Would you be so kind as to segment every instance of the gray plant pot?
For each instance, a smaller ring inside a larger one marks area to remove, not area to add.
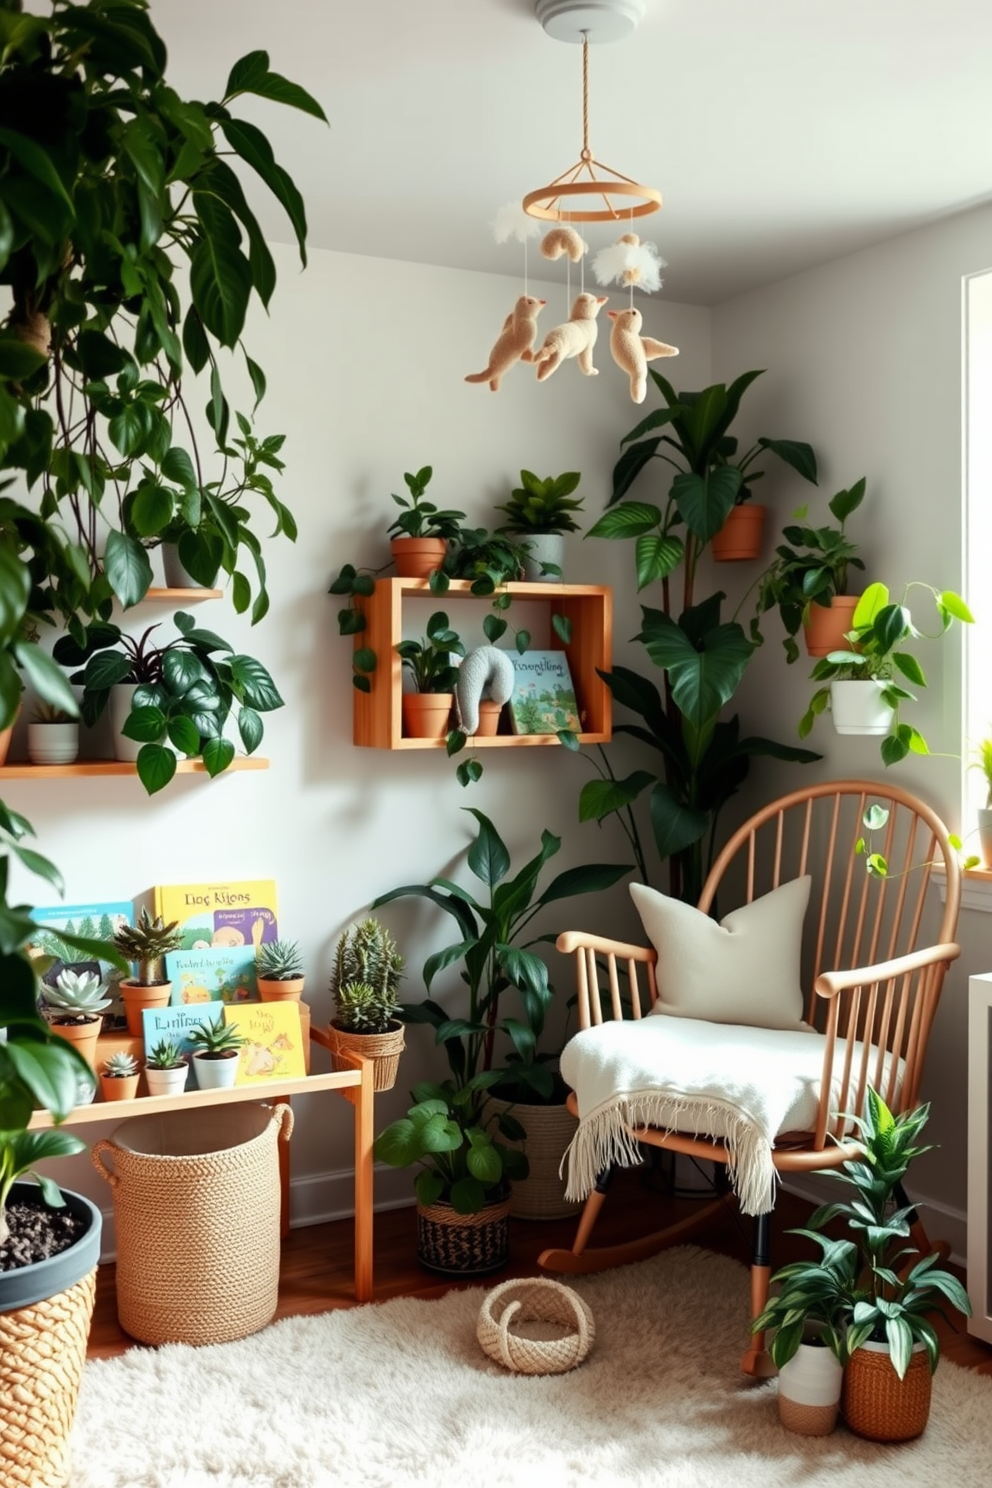
[[[522,539],[529,551],[524,563],[525,577],[530,582],[561,582],[559,575],[541,573],[543,563],[553,563],[563,571],[564,565],[564,535],[559,533],[528,533]]]
[[[178,545],[163,542],[161,546],[162,550],[163,569],[166,585],[171,588],[200,589],[213,587],[213,585],[203,585],[189,573],[182,563],[179,554]]]
[[[68,1211],[89,1219],[89,1228],[80,1240],[57,1255],[31,1265],[0,1273],[0,1313],[6,1313],[30,1306],[63,1292],[86,1277],[99,1261],[102,1218],[100,1210],[85,1196],[63,1188],[62,1193]],[[11,1191],[11,1200],[40,1198],[40,1189],[33,1182],[16,1182]]]

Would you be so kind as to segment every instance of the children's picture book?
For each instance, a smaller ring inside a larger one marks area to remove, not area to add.
[[[33,908],[30,917],[42,927],[35,936],[33,943],[44,955],[56,957],[55,962],[41,980],[54,987],[58,976],[66,967],[79,973],[83,971],[98,972],[104,979],[125,974],[118,973],[111,963],[87,958],[79,951],[67,945],[60,937],[60,931],[92,939],[110,941],[118,929],[133,923],[133,905],[131,901],[112,901]]]
[[[160,885],[153,888],[153,909],[167,924],[175,920],[183,937],[182,950],[199,950],[211,947],[257,946],[264,941],[272,941],[278,938],[276,885],[273,880],[199,884]]]
[[[299,1005],[291,1000],[224,1007],[225,1022],[236,1024],[238,1031],[246,1040],[240,1051],[236,1085],[240,1086],[260,1084],[282,1078],[304,1077],[305,1073],[302,1033]]]
[[[550,651],[529,651],[513,656],[515,675],[514,689],[508,705],[513,732],[517,734],[553,734],[565,729],[579,734],[581,727],[577,702],[565,652]]]
[[[238,1003],[257,998],[255,947],[249,944],[229,947],[219,946],[193,950],[180,950],[166,954],[166,973],[172,983],[171,1003],[176,1006],[211,1002]]]
[[[194,1048],[189,1039],[189,1033],[197,1024],[207,1021],[217,1023],[223,1016],[225,1006],[220,1000],[192,1005],[144,1009],[142,1014],[144,1045],[146,1058],[161,1040],[174,1041],[191,1067],[186,1089],[197,1087],[195,1062],[191,1058]]]

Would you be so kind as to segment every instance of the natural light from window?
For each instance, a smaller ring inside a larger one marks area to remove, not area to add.
[[[979,740],[992,736],[992,588],[989,571],[989,556],[992,552],[992,270],[964,278],[965,359],[964,371],[965,399],[964,458],[965,490],[963,577],[963,592],[978,623],[965,629],[964,745],[962,752],[965,766],[970,763]],[[985,804],[987,788],[981,771],[966,768],[963,772],[962,803],[962,836],[973,830],[977,809]],[[967,837],[966,851],[979,853],[977,834]]]

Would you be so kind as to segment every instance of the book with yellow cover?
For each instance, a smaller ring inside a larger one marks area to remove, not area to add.
[[[300,1011],[298,1004],[292,1001],[224,1005],[224,1022],[236,1024],[238,1031],[246,1040],[240,1051],[235,1084],[239,1086],[261,1084],[275,1080],[305,1076],[305,1069]]]
[[[257,946],[278,939],[276,883],[270,880],[155,886],[153,890],[153,910],[167,923],[176,921],[183,938],[181,950],[200,950],[213,947]]]

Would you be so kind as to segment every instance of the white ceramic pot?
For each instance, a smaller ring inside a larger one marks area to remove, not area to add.
[[[870,735],[879,736],[887,734],[892,724],[892,708],[880,697],[886,683],[874,679],[834,681],[830,683],[831,713],[836,733],[843,735]]]
[[[184,1092],[189,1071],[187,1066],[185,1062],[180,1066],[165,1069],[149,1067],[146,1063],[145,1072],[149,1095],[174,1095]]]
[[[561,575],[541,573],[543,563],[553,563],[563,572],[564,564],[564,535],[559,533],[528,533],[520,536],[519,540],[528,547],[528,555],[524,562],[525,579],[532,582],[561,582]]]
[[[77,759],[79,747],[79,726],[76,720],[65,722],[33,722],[28,725],[28,754],[31,762],[40,765],[70,764]]]
[[[207,1054],[198,1052],[193,1055],[196,1078],[200,1090],[230,1088],[234,1086],[239,1064],[237,1051],[222,1058],[211,1057]]]
[[[838,1416],[843,1379],[843,1368],[830,1348],[823,1344],[803,1341],[790,1361],[779,1372],[778,1403],[780,1420],[787,1429],[806,1435],[825,1435],[833,1430]],[[804,1336],[812,1340],[819,1331],[818,1324],[807,1324]]]
[[[977,813],[979,834],[983,867],[987,869],[992,869],[992,808],[980,808]]]

